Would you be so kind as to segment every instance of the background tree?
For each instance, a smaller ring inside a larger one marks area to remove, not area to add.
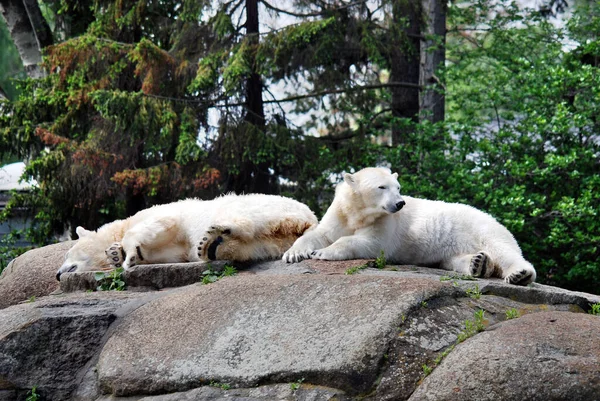
[[[80,2],[44,2],[58,44],[46,48],[45,78],[23,81],[21,98],[1,104],[0,149],[30,159],[27,172],[41,183],[34,196],[16,198],[14,205],[25,204],[37,211],[36,240],[43,244],[55,232],[81,224],[92,229],[109,220],[131,214],[145,206],[191,196],[209,197],[228,191],[280,192],[306,202],[320,215],[327,206],[340,173],[378,164],[398,170],[405,194],[469,203],[492,213],[512,231],[539,272],[539,281],[592,291],[599,285],[598,228],[594,220],[600,207],[594,195],[599,190],[597,105],[598,9],[594,4],[575,13],[566,27],[553,27],[543,10],[525,10],[508,1],[477,0],[464,3],[427,0],[417,3],[402,0],[356,1],[317,1],[295,0],[276,4],[267,0],[159,2],[97,0],[89,11]],[[548,2],[554,12],[560,2]]]

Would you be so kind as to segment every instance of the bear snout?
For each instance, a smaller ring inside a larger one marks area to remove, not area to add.
[[[403,208],[403,206],[407,203],[403,200],[400,201],[395,204],[397,211]]]
[[[77,270],[77,264],[70,265],[68,269],[61,267],[58,271],[56,275],[57,282],[58,281],[60,281],[60,277],[65,270],[68,272],[73,272]]]

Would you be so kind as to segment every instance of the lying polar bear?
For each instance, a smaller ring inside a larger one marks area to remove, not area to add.
[[[427,265],[441,265],[442,268],[477,277],[497,276],[512,284],[525,285],[534,281],[536,274],[534,267],[523,258],[521,250],[512,234],[502,225],[489,215],[470,206],[401,196],[396,173],[392,174],[385,168],[366,168],[354,174],[346,174],[342,183],[337,186],[333,202],[317,227],[306,232],[283,256],[283,260],[289,263],[309,258],[335,260],[378,257],[383,250],[387,260],[402,264]]]
[[[137,264],[181,262],[222,259],[242,262],[246,261],[279,258],[307,229],[319,223],[314,214],[307,206],[292,199],[271,195],[252,194],[240,196],[228,195],[208,201],[192,199],[152,207],[141,211],[129,218],[108,223],[94,232],[77,226],[78,241],[66,254],[65,261],[56,274],[57,280],[63,272],[99,270],[108,270],[121,266],[127,269]]]

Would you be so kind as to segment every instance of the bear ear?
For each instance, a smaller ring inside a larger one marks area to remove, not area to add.
[[[78,236],[78,238],[83,238],[90,235],[92,232],[83,228],[84,227],[78,226],[76,229],[76,233]]]
[[[345,173],[344,176],[344,180],[350,187],[354,188],[356,183],[356,181],[353,175],[351,174]]]
[[[392,175],[396,180],[398,177],[398,173],[393,173]]]

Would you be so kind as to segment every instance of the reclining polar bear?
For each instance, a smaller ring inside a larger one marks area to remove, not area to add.
[[[392,174],[385,168],[366,168],[354,174],[346,174],[342,183],[338,185],[333,202],[317,227],[306,232],[283,256],[283,261],[296,262],[308,258],[331,260],[363,258],[377,258],[382,250],[388,261],[404,264],[425,265],[440,265],[442,268],[479,277],[497,276],[512,284],[525,285],[536,280],[535,268],[523,258],[521,250],[512,234],[502,225],[489,215],[470,206],[401,196],[396,173]]]
[[[314,214],[307,206],[292,199],[271,195],[252,194],[240,196],[227,195],[208,201],[190,199],[144,209],[126,220],[118,220],[100,227],[96,233],[77,226],[78,241],[66,254],[65,261],[57,273],[57,280],[63,272],[107,270],[122,266],[126,269],[137,264],[181,262],[222,259],[242,262],[246,261],[279,258],[304,231],[318,223]]]

